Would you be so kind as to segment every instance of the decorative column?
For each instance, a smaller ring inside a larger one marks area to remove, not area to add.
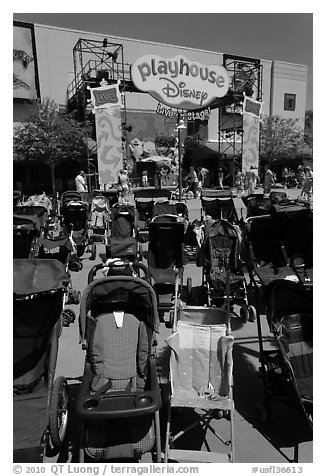
[[[249,97],[244,94],[243,109],[243,141],[242,164],[242,172],[244,173],[249,170],[252,165],[258,168],[259,158],[259,142],[260,124],[260,120],[262,109],[262,103]]]
[[[99,88],[90,88],[91,96],[91,101],[93,105],[93,112],[95,116],[98,167],[99,179],[99,184],[104,186],[117,183],[119,171],[123,168],[122,133],[121,122],[121,97],[119,89],[119,83],[112,85],[108,85],[107,81],[102,80]]]

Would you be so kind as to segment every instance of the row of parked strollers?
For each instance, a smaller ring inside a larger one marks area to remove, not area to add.
[[[236,462],[234,443],[232,377],[234,339],[230,320],[238,316],[243,322],[256,321],[265,399],[259,410],[263,420],[272,414],[271,402],[275,399],[291,402],[312,429],[312,210],[305,204],[290,201],[280,192],[267,197],[256,195],[245,199],[246,216],[238,217],[231,191],[203,190],[201,218],[190,222],[187,203],[172,201],[169,190],[145,189],[134,193],[135,204],[118,201],[118,194],[96,191],[89,204],[76,192],[64,192],[56,214],[49,215],[42,207],[14,206],[14,462],[38,462],[61,451],[67,437],[69,393],[65,377],[55,377],[58,344],[63,325],[68,325],[76,317],[65,305],[80,302],[79,330],[81,346],[85,351],[85,365],[75,409],[81,423],[78,442],[78,461],[139,460],[144,453],[151,452],[156,462]],[[164,444],[162,444],[160,420],[162,397],[157,367],[157,332],[163,319],[172,330],[167,342],[170,351],[169,390],[167,399],[167,419]],[[222,445],[220,452],[178,449],[178,438],[200,424],[204,431],[212,431]],[[105,255],[89,272],[87,285],[82,295],[73,289],[70,271],[78,271],[82,265],[81,257],[89,250],[91,259],[96,259],[98,242],[104,243]],[[175,407],[196,409],[197,419],[176,432],[173,417]],[[203,269],[201,286],[193,288],[191,279],[183,282],[184,268],[190,260]],[[261,322],[262,309],[276,344],[275,351],[264,350]],[[217,433],[210,423],[222,419],[227,421],[227,436]],[[255,295],[249,298],[249,288]]]

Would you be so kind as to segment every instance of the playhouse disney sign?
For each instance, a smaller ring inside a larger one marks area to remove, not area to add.
[[[170,59],[166,59],[155,55],[145,55],[138,59],[132,66],[131,71],[132,79],[136,87],[140,90],[148,93],[158,100],[170,106],[186,110],[191,110],[204,107],[210,103],[214,98],[219,98],[225,96],[229,88],[229,80],[227,72],[223,66],[217,65],[210,65],[206,66],[194,61],[189,60],[183,56],[179,55]]]

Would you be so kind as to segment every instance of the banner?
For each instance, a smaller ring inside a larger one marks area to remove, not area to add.
[[[242,164],[242,172],[244,173],[249,170],[253,166],[258,168],[259,158],[259,143],[260,123],[260,119],[262,108],[262,103],[252,99],[244,95],[243,110],[243,141]]]
[[[122,141],[121,138],[121,110],[120,106],[114,106],[109,109],[99,109],[95,110],[96,133],[97,145],[98,170],[99,176],[99,184],[117,183],[119,172],[123,167]]]
[[[119,84],[109,86],[105,80],[102,80],[100,88],[89,88],[91,93],[91,100],[95,117],[96,132],[99,185],[105,185],[109,183],[117,183],[119,172],[123,167],[122,135],[121,132],[121,97],[119,89]]]

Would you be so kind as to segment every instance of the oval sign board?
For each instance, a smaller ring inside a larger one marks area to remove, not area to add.
[[[206,106],[215,98],[221,98],[227,94],[229,87],[229,80],[227,71],[223,66],[217,65],[210,65],[206,66],[180,55],[167,59],[154,55],[149,54],[141,57],[131,66],[131,74],[134,85],[140,90],[148,93],[156,99],[170,106],[186,110],[193,109],[202,108]]]

